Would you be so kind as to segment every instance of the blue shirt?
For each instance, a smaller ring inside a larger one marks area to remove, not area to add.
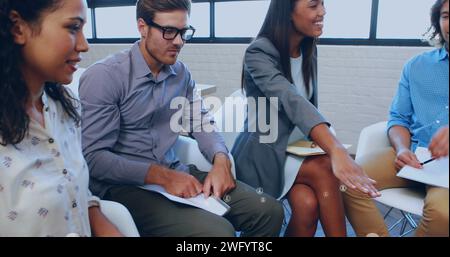
[[[174,152],[173,147],[179,135],[170,128],[171,117],[180,109],[170,109],[171,100],[177,97],[184,97],[189,102],[184,107],[185,111],[190,109],[193,115],[183,115],[183,120],[185,124],[191,127],[192,135],[196,140],[202,153],[211,163],[217,152],[229,153],[222,138],[215,132],[207,132],[203,129],[206,124],[214,124],[213,120],[201,103],[201,98],[196,94],[195,83],[192,79],[190,73],[184,64],[177,62],[173,65],[166,65],[155,78],[151,72],[139,48],[140,42],[136,42],[131,49],[119,53],[97,63],[87,69],[83,74],[80,80],[80,98],[82,105],[82,145],[84,154],[90,169],[90,187],[93,192],[102,197],[109,187],[114,184],[143,185],[151,165],[156,164],[180,171],[188,171],[186,164],[180,163]]]
[[[448,124],[449,106],[449,60],[448,53],[445,48],[441,48],[421,54],[411,59],[404,67],[399,85],[398,90],[391,106],[388,126],[388,130],[394,126],[402,126],[410,130],[411,136],[411,149],[414,153],[417,147],[428,147],[431,139],[438,129]]]

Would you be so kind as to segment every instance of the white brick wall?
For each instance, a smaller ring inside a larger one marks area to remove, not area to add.
[[[354,145],[350,151],[355,154],[360,130],[369,125],[387,119],[388,111],[393,97],[395,93],[404,63],[413,56],[424,51],[430,50],[432,48],[414,47],[383,47],[361,46],[319,46],[319,108],[321,112],[335,126],[340,141]]]
[[[353,145],[350,151],[355,154],[359,133],[362,128],[376,122],[386,120],[389,107],[397,85],[403,65],[408,59],[417,54],[432,49],[420,47],[383,47],[361,46],[319,46],[319,108],[321,112],[334,126],[341,141]],[[190,68],[196,83],[213,84],[218,87],[216,96],[223,98],[240,88],[241,72],[243,55],[247,45],[234,44],[230,45],[208,45],[197,44],[185,46],[179,58]],[[126,48],[131,45],[92,45],[90,52],[86,54],[81,66],[85,67],[102,58]]]

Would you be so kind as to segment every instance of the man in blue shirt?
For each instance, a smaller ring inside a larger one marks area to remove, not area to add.
[[[434,158],[448,157],[449,141],[449,127],[448,123],[449,107],[449,59],[448,55],[449,33],[449,0],[437,0],[432,9],[431,19],[433,32],[432,40],[439,39],[440,48],[424,53],[413,58],[405,65],[399,85],[398,90],[391,107],[387,130],[389,139],[393,147],[384,150],[370,156],[366,156],[360,159],[360,163],[370,177],[377,181],[377,189],[382,189],[398,187],[424,187],[426,194],[422,220],[416,232],[416,236],[449,236],[449,189],[425,185],[397,177],[397,172],[406,165],[418,168],[423,168],[414,153],[417,147],[427,147]],[[375,233],[381,236],[388,236],[389,234],[382,218],[373,201],[365,196],[353,190],[348,190],[345,195],[345,201],[347,216],[358,236],[365,236],[371,233]]]
[[[195,29],[186,25],[191,5],[190,0],[140,0],[137,4],[137,17],[141,40],[135,43],[132,48],[112,56],[93,65],[81,76],[80,95],[82,106],[82,124],[83,150],[91,172],[90,186],[92,191],[104,198],[122,203],[129,209],[142,236],[161,236],[178,237],[201,236],[235,236],[235,229],[241,231],[241,236],[278,236],[283,218],[283,209],[275,199],[265,194],[258,194],[256,190],[234,179],[231,172],[231,163],[228,157],[228,150],[219,134],[205,130],[205,126],[215,123],[202,106],[201,98],[196,93],[195,83],[185,65],[177,61],[177,57],[186,40],[192,37]],[[192,137],[196,140],[202,153],[214,165],[209,173],[200,171],[194,166],[188,166],[180,162],[175,154],[174,147],[180,133],[172,129],[172,118],[179,111],[171,108],[172,100],[179,97],[184,97],[192,112],[187,111],[188,123]],[[211,194],[225,200],[232,209],[223,218],[204,210],[171,201],[157,193],[144,190],[138,187],[148,184],[161,185],[167,192],[186,199],[203,193],[206,197]]]

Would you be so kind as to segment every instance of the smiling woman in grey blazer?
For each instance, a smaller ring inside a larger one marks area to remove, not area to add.
[[[346,236],[344,211],[339,187],[341,183],[351,188],[357,189],[374,197],[380,195],[373,185],[375,182],[367,177],[360,167],[356,165],[347,152],[330,131],[329,124],[317,110],[317,67],[316,40],[322,33],[325,10],[323,0],[272,0],[262,28],[257,38],[248,48],[244,56],[243,87],[249,100],[253,98],[256,102],[262,97],[266,105],[264,110],[276,110],[278,123],[270,124],[270,133],[278,133],[273,143],[261,142],[261,136],[268,135],[258,128],[252,131],[261,118],[271,119],[269,113],[262,113],[261,105],[253,109],[249,105],[247,118],[245,122],[246,129],[237,138],[232,150],[236,163],[237,178],[256,188],[260,188],[265,192],[279,199],[286,195],[292,210],[292,216],[286,231],[287,236],[314,236],[319,218],[327,236]],[[303,158],[287,157],[286,152],[287,144],[294,140],[308,137],[328,153],[322,156]],[[296,163],[298,167],[284,171],[284,167]],[[273,104],[268,100],[274,96],[279,103]]]

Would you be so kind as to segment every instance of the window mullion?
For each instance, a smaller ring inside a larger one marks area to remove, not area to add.
[[[371,19],[371,23],[369,40],[376,40],[377,38],[378,17],[379,5],[379,0],[372,0]]]

